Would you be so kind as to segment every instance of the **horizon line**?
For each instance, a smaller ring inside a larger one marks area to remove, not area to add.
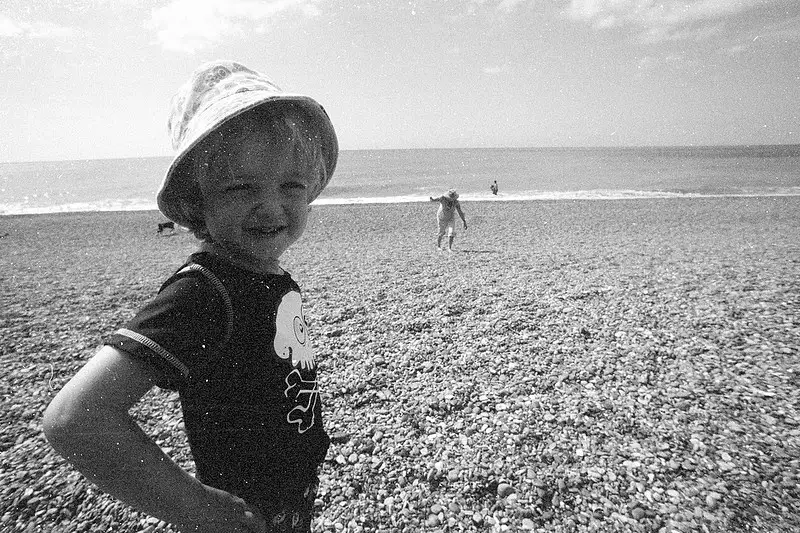
[[[800,147],[800,143],[743,143],[739,144],[688,144],[684,145],[670,144],[660,145],[656,144],[648,145],[597,145],[575,146],[487,146],[465,147],[424,147],[402,148],[368,148],[340,149],[339,152],[394,151],[427,150],[557,150],[593,150],[616,149],[620,150],[633,149],[693,149],[716,148],[753,148]],[[49,163],[89,161],[105,161],[133,159],[171,159],[174,155],[163,155],[126,156],[64,159],[58,158],[48,159],[12,160],[0,161],[0,164]]]

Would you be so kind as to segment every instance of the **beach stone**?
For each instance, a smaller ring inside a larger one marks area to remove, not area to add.
[[[712,509],[716,508],[718,504],[722,497],[721,493],[710,491],[706,496],[705,501],[706,499],[706,504],[708,508]]]
[[[552,507],[557,508],[559,505],[561,501],[559,494],[560,493],[554,493],[552,496],[551,503]]]
[[[497,487],[497,495],[501,498],[505,498],[509,496],[515,492],[515,490],[513,486],[507,483],[500,483]]]
[[[636,520],[640,520],[645,517],[646,513],[645,510],[640,507],[635,507],[635,508],[631,510],[631,516]]]
[[[435,527],[441,525],[441,521],[438,515],[432,514],[431,513],[425,521],[425,526],[428,527]]]
[[[344,432],[335,432],[330,435],[330,439],[332,443],[339,444],[345,443],[351,438],[348,434]]]

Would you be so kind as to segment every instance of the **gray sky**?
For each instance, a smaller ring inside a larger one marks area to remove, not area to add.
[[[284,0],[3,0],[0,4],[0,64],[4,76],[0,90],[0,161],[154,156],[171,154],[165,127],[170,97],[198,64],[211,59],[234,59],[269,76],[283,89],[311,95],[326,107],[337,129],[342,149],[441,147],[687,145],[800,143],[800,0],[437,0],[402,1]]]

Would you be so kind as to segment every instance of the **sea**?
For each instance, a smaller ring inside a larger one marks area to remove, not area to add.
[[[314,204],[392,203],[425,201],[452,188],[459,192],[461,201],[492,201],[717,197],[722,196],[800,196],[800,145],[758,145],[744,146],[590,148],[517,148],[346,150],[341,152],[334,178]],[[155,195],[172,158],[166,157],[0,163],[0,215],[87,211],[149,210],[156,208]],[[493,195],[490,186],[496,180],[499,192]]]

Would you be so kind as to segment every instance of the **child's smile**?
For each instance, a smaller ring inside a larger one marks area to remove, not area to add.
[[[279,232],[284,231],[288,226],[258,226],[246,228],[246,232],[247,232],[255,237],[264,236],[276,236]]]

